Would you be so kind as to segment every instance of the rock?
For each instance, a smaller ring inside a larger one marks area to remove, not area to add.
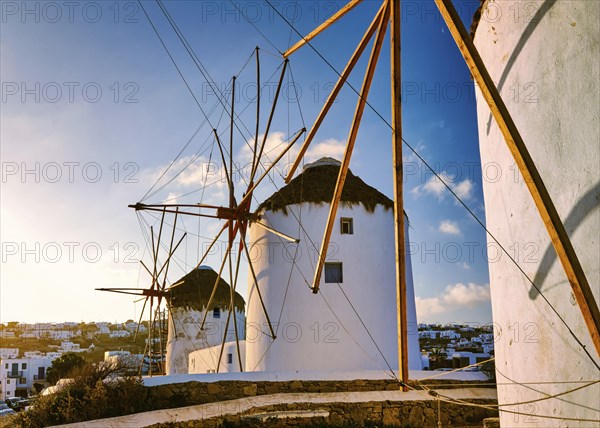
[[[215,383],[208,383],[207,386],[207,390],[208,394],[213,395],[215,395],[221,393],[221,386]]]
[[[412,425],[419,426],[423,426],[424,420],[423,408],[419,406],[413,406],[409,414],[408,422]]]
[[[246,396],[255,396],[257,393],[257,385],[255,384],[249,384],[251,385],[244,386],[242,390],[243,395]]]
[[[383,425],[391,425],[396,426],[400,424],[400,417],[399,410],[395,408],[383,408],[382,411],[382,421]]]
[[[290,387],[292,389],[302,389],[303,387],[303,386],[302,382],[296,380],[291,382]]]

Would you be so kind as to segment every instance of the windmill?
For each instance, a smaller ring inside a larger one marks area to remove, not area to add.
[[[146,306],[149,300],[149,312],[148,333],[143,358],[148,357],[149,375],[153,374],[155,365],[158,369],[158,373],[164,373],[164,356],[166,331],[165,324],[165,309],[162,305],[166,303],[166,311],[170,310],[168,302],[169,293],[168,284],[168,275],[170,263],[177,249],[186,237],[185,232],[174,245],[177,228],[177,209],[175,211],[170,240],[165,260],[161,262],[161,242],[165,220],[166,210],[163,210],[157,237],[155,238],[154,226],[150,226],[150,236],[152,255],[152,270],[140,259],[141,265],[151,278],[151,286],[145,289],[131,288],[99,288],[95,290],[138,296],[142,296],[143,305],[137,325],[134,340],[138,334]],[[163,244],[162,248],[166,248]]]
[[[232,92],[230,101],[219,99],[230,118],[228,129],[219,132],[215,126],[212,130],[212,136],[219,152],[228,190],[228,205],[166,203],[148,204],[140,202],[128,206],[138,212],[156,212],[162,214],[157,242],[155,244],[153,228],[151,227],[153,265],[151,269],[142,264],[151,277],[151,286],[146,289],[116,288],[104,288],[98,290],[144,296],[144,307],[150,299],[150,322],[152,327],[157,322],[160,326],[164,321],[164,316],[160,315],[161,302],[169,300],[170,288],[166,288],[167,284],[168,267],[173,254],[186,235],[183,235],[173,248],[173,243],[178,215],[222,220],[223,223],[197,263],[196,269],[203,264],[222,235],[226,234],[226,249],[219,266],[207,307],[211,307],[221,280],[224,279],[226,266],[229,276],[231,308],[234,301],[242,258],[244,254],[268,324],[269,336],[274,340],[276,335],[261,294],[250,254],[250,247],[247,241],[247,232],[250,224],[264,229],[294,243],[299,243],[298,239],[279,232],[263,222],[259,216],[253,212],[252,206],[253,194],[258,187],[305,133],[304,127],[290,136],[287,144],[274,159],[269,159],[269,166],[263,168],[263,160],[267,157],[266,146],[289,61],[285,60],[280,64],[281,71],[264,132],[260,134],[261,89],[256,92],[256,124],[253,142],[245,141],[253,155],[248,182],[243,183],[243,192],[239,202],[236,197],[234,151],[234,131],[239,128],[239,117],[235,110],[235,91],[236,75],[232,79]],[[161,263],[159,256],[160,242],[165,216],[175,214],[169,249],[165,261]],[[149,344],[157,341],[160,354],[165,349],[162,328],[158,334],[149,329]],[[217,367],[220,367],[229,326],[232,311],[228,311]],[[233,322],[239,367],[243,367],[238,334],[237,317],[233,315]],[[257,88],[261,88],[259,47],[254,52],[256,60],[256,80]],[[229,143],[226,147],[222,141],[223,134],[229,130]],[[208,313],[206,310],[199,329],[204,330]],[[154,307],[154,299],[157,299],[156,311]],[[175,287],[181,283],[175,283],[170,286]]]

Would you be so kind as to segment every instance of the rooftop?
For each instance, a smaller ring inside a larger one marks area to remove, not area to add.
[[[287,185],[272,195],[259,206],[257,211],[282,211],[287,214],[286,206],[307,202],[320,205],[325,203],[329,204],[332,199],[339,172],[340,162],[334,159],[326,157],[305,166],[303,172],[296,177]],[[378,204],[387,209],[393,208],[393,201],[376,189],[368,185],[361,179],[349,170],[348,171],[341,198],[342,204],[349,206],[362,204],[368,212],[373,212]]]

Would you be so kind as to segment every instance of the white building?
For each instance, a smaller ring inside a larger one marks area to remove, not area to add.
[[[138,324],[137,322],[130,322],[125,324],[125,329],[131,333],[136,333],[134,332],[138,331],[138,333],[142,333],[147,332],[147,328],[142,324]]]
[[[456,368],[464,367],[468,366],[485,361],[492,357],[487,353],[460,352],[455,352],[450,354],[453,362],[453,367]],[[472,370],[479,370],[475,366]]]
[[[419,338],[437,339],[438,338],[440,337],[440,331],[432,330],[423,330],[425,331],[420,331],[418,332]]]
[[[443,330],[439,332],[440,334],[439,338],[452,339],[460,339],[461,337],[460,333],[457,332],[453,330]]]
[[[34,383],[45,384],[46,374],[47,369],[51,366],[53,358],[42,356],[43,357],[7,359],[0,360],[0,399],[4,399],[13,396],[27,396],[34,391]]]
[[[279,236],[257,226],[250,226],[251,255],[261,291],[271,322],[275,323],[276,340],[270,338],[268,324],[251,277],[247,302],[246,353],[246,371],[345,370],[386,370],[390,367],[398,369],[398,359],[395,253],[393,201],[349,172],[345,183],[318,295],[310,290],[320,242],[322,238],[339,169],[339,162],[329,158],[325,158],[305,167],[304,172],[264,202],[258,209],[262,222],[282,233],[301,239],[299,244],[284,240]],[[411,265],[408,257],[406,263],[407,281],[408,323],[417,327]],[[409,338],[409,365],[411,369],[422,369],[417,332],[414,328]],[[405,231],[408,240],[408,226]]]
[[[240,353],[238,357],[238,349],[235,342],[227,342],[221,352],[221,345],[219,345],[195,351],[189,354],[189,373],[214,373],[241,372],[239,361],[241,360],[243,365],[244,363],[246,356],[246,342],[241,340],[239,349]],[[219,369],[217,371],[217,365]],[[220,365],[219,363],[220,356]]]
[[[19,353],[19,349],[17,348],[0,348],[0,359],[18,358]]]
[[[96,335],[97,334],[101,335],[106,334],[106,335],[110,334],[110,328],[109,328],[107,323],[103,322],[98,322],[100,323],[96,323],[97,331]]]
[[[61,342],[60,347],[59,349],[66,352],[78,352],[85,351],[80,348],[80,344],[75,343],[68,341],[65,341]]]
[[[600,26],[600,2],[584,0],[531,1],[532,19],[517,19],[505,2],[485,2],[481,19],[475,33],[475,43],[520,133],[562,220],[591,288],[596,303],[600,305],[599,209],[600,187],[599,167],[600,163],[600,106],[598,93],[600,68]],[[499,403],[527,402],[558,394],[560,398],[539,400],[529,409],[518,409],[536,413],[524,421],[528,427],[588,427],[594,424],[576,419],[598,420],[598,400],[600,387],[598,383],[565,395],[580,380],[597,380],[600,360],[569,283],[532,198],[487,104],[477,88],[477,110],[487,227],[503,246],[518,251],[516,259],[535,287],[489,237],[488,245],[494,252],[489,264],[493,319],[496,332],[495,353]],[[514,426],[515,415],[501,412],[501,426]],[[523,388],[520,383],[537,383],[536,388]],[[572,337],[569,328],[580,341],[582,346]],[[561,315],[566,325],[559,319],[554,311]]]
[[[131,336],[131,335],[130,331],[126,330],[117,330],[109,332],[109,336],[111,338],[126,338]]]
[[[235,340],[234,317],[230,315],[230,286],[221,277],[210,309],[207,305],[218,275],[213,269],[207,266],[201,266],[183,277],[171,287],[168,299],[170,306],[168,326],[166,374],[175,374],[188,373],[189,356],[192,352],[222,344],[225,333],[225,327],[229,316],[229,327],[225,337],[226,342]],[[245,337],[244,333],[245,317],[244,313],[245,303],[243,297],[236,292],[234,296],[234,312],[236,320],[239,340],[243,341]],[[203,331],[200,327],[205,313],[207,317]]]

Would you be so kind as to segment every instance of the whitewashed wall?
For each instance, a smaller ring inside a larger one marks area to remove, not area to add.
[[[309,289],[318,255],[315,247],[320,245],[328,213],[328,204],[319,205],[305,203],[287,207],[288,213],[266,211],[263,221],[283,233],[300,238],[300,244],[290,243],[259,227],[251,227],[252,256],[260,287],[270,317],[277,331],[277,339],[273,342],[268,335],[269,331],[254,285],[250,281],[247,302],[246,371],[344,370],[387,370],[389,365],[394,369],[398,368],[394,230],[393,211],[378,205],[373,213],[367,212],[362,205],[340,206],[327,261],[341,261],[343,265],[343,283],[339,285],[321,281],[320,293],[316,295]],[[416,328],[416,315],[411,270],[408,264],[407,282],[409,305],[408,321],[411,325],[410,348],[410,368],[420,370],[421,365]],[[354,235],[340,235],[339,217],[353,217]],[[357,313],[371,333],[379,351],[358,317]]]
[[[222,344],[228,312],[225,308],[221,308],[220,317],[214,319],[212,308],[208,313],[204,331],[199,330],[205,312],[186,308],[178,307],[172,309],[169,314],[168,331],[166,350],[167,354],[166,369],[166,374],[188,374],[188,357],[191,352]],[[238,336],[241,341],[244,337],[244,313],[236,310]],[[233,317],[231,317],[227,333],[226,342],[235,340]]]
[[[582,264],[597,301],[600,293],[599,216],[598,203],[600,199],[599,148],[600,2],[583,0],[490,2],[476,33],[475,42],[515,121],[550,193]],[[500,404],[533,400],[577,387],[581,383],[563,383],[599,379],[599,372],[548,305],[508,258],[498,252],[497,246],[490,241],[490,275],[493,315],[499,337],[495,348]],[[587,348],[596,362],[600,362],[561,265],[556,256],[536,208],[485,102],[477,91],[477,107],[487,225],[491,231],[511,253]],[[529,417],[502,413],[502,426],[552,427],[556,426],[583,427],[600,426],[595,422],[545,419],[541,415],[598,420],[599,384],[574,393],[528,405],[508,406],[508,410],[538,415]],[[522,382],[557,382],[526,386],[511,385],[511,381]]]
[[[221,352],[221,345],[219,345],[195,351],[189,354],[189,363],[188,374],[218,373],[232,373],[242,371],[240,367],[236,342],[234,341],[225,343],[222,354],[220,366],[219,363],[219,356]],[[242,366],[245,361],[245,341],[239,341]],[[229,354],[231,357],[231,363],[229,363]]]

